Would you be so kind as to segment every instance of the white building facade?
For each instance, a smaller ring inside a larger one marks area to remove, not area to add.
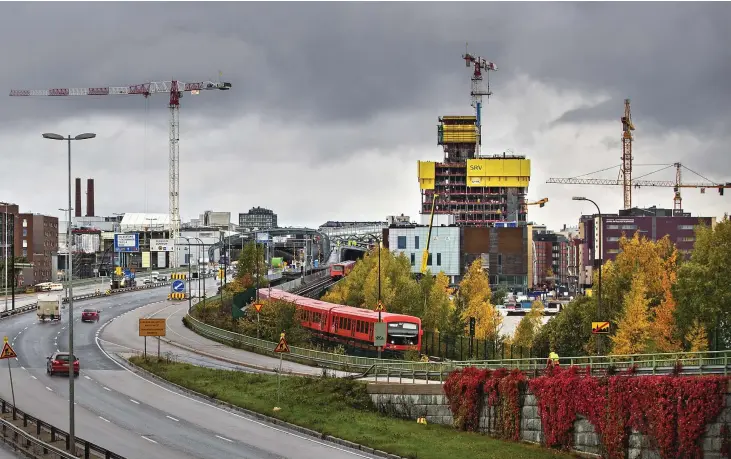
[[[428,267],[434,275],[440,271],[450,277],[450,282],[454,283],[460,275],[460,227],[432,227],[431,241],[429,249],[429,256]],[[409,228],[403,228],[393,227],[389,228],[388,237],[389,249],[396,254],[403,254],[410,260],[412,273],[419,273],[421,269],[421,262],[426,245],[429,228],[425,226],[420,226]]]

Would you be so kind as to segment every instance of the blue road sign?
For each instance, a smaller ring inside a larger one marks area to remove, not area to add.
[[[172,290],[175,292],[184,292],[185,288],[185,284],[184,281],[180,280],[174,280],[172,284]]]

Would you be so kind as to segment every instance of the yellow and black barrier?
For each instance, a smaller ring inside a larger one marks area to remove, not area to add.
[[[169,293],[168,298],[170,300],[184,300],[187,298],[187,294],[185,293],[171,292],[173,293]]]
[[[171,276],[171,280],[186,280],[187,278],[187,273],[172,273]]]

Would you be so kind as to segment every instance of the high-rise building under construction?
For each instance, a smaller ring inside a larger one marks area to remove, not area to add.
[[[502,223],[511,226],[524,224],[526,220],[526,196],[530,178],[530,160],[523,156],[505,154],[490,156],[476,155],[480,147],[478,116],[444,116],[439,119],[438,132],[438,144],[443,146],[444,158],[442,162],[418,161],[418,176],[421,193],[421,215],[431,214],[434,192],[437,196],[434,205],[435,223],[446,221],[440,215],[452,215],[454,223],[460,226],[491,226]]]

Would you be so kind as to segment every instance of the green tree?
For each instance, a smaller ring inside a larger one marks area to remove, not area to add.
[[[508,293],[507,289],[503,286],[500,286],[494,290],[493,290],[492,294],[491,303],[494,305],[503,305]]]
[[[8,264],[8,279],[7,286],[3,284],[5,284],[5,279],[3,274],[1,281],[2,283],[1,288],[9,287],[15,283],[17,286],[17,278],[19,274],[21,269],[16,267],[15,272],[11,269],[14,263],[16,264],[23,263],[28,263],[27,257],[20,257],[14,257],[14,261],[9,259]],[[4,261],[0,261],[0,273],[5,273],[5,266]]]
[[[633,281],[630,291],[625,297],[624,314],[622,318],[617,324],[617,333],[610,337],[613,345],[612,349],[612,353],[616,355],[639,354],[646,352],[651,334],[651,324],[649,318],[649,301],[647,297],[647,284],[643,275],[637,275]]]
[[[258,244],[252,241],[245,244],[239,258],[237,267],[236,278],[239,285],[233,284],[243,289],[257,286],[257,272],[259,276],[258,287],[266,287],[269,283],[268,279],[266,276],[268,269],[265,257],[265,249],[262,244]]]
[[[260,338],[268,341],[279,341],[281,332],[285,332],[288,343],[293,345],[302,344],[309,340],[309,334],[305,328],[301,326],[301,310],[298,310],[295,304],[284,301],[272,300],[265,300],[257,323],[257,315],[254,308],[249,308],[245,317],[237,320],[235,326],[237,331],[246,335],[257,337],[257,328],[259,328]]]
[[[590,354],[593,347],[593,337],[591,331],[591,324],[596,315],[596,305],[594,297],[581,297],[575,299],[563,308],[561,312],[552,318],[540,328],[533,341],[533,351],[536,356],[547,357],[550,351],[554,350],[560,356],[580,356]]]
[[[422,318],[422,327],[429,330],[438,331],[447,329],[449,324],[449,317],[453,308],[453,304],[449,297],[449,278],[441,271],[432,281],[429,289],[425,308],[421,315],[418,316]]]
[[[544,306],[542,302],[537,300],[531,304],[531,309],[521,320],[518,325],[511,341],[514,347],[515,345],[527,350],[532,348],[534,340],[538,333],[542,325],[542,319],[544,315]]]
[[[731,347],[731,284],[727,281],[731,271],[731,221],[725,220],[712,227],[702,226],[696,229],[696,240],[690,261],[683,263],[678,272],[678,279],[673,291],[677,304],[675,316],[679,336],[688,337],[696,319],[707,331],[713,349],[725,349]],[[685,339],[686,347],[691,344]]]

